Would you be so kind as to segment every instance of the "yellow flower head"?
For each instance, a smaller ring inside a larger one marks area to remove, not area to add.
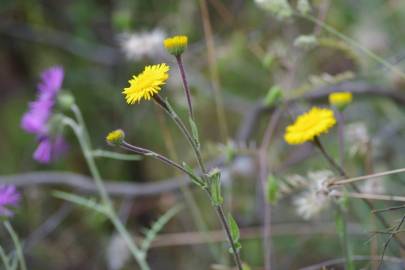
[[[164,85],[169,76],[168,72],[170,68],[167,64],[163,63],[162,64],[147,66],[145,67],[144,71],[137,76],[134,75],[132,79],[129,82],[130,86],[124,89],[123,93],[128,104],[133,104],[136,102],[140,102],[141,99],[149,100],[152,96],[160,91],[162,85]]]
[[[125,138],[125,134],[123,130],[119,129],[118,129],[109,133],[106,137],[106,141],[110,144],[114,145],[118,145],[122,143],[123,142]]]
[[[167,49],[169,53],[175,56],[177,56],[181,55],[184,51],[188,44],[188,37],[183,35],[179,36],[175,36],[168,38],[164,40],[164,45],[166,49]]]
[[[352,102],[352,93],[348,92],[334,92],[329,95],[329,103],[334,106],[341,110],[345,108],[346,106]]]
[[[321,135],[319,134],[325,133],[332,127],[337,123],[332,110],[314,107],[311,110],[297,117],[296,121],[291,125],[287,127],[284,137],[285,141],[289,144],[301,144],[308,141],[312,141],[315,137]]]

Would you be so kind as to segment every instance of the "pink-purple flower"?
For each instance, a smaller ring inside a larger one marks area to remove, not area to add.
[[[20,195],[15,186],[13,185],[7,185],[4,184],[0,185],[0,216],[6,216],[8,217],[13,216],[13,212],[10,209],[10,207],[14,207],[17,206],[20,200]]]
[[[29,103],[28,111],[24,114],[21,120],[21,127],[27,132],[36,135],[39,142],[38,147],[34,153],[33,158],[41,163],[49,163],[60,154],[63,149],[67,149],[62,137],[60,136],[55,137],[51,135],[48,124],[53,112],[53,110],[56,100],[57,95],[62,86],[64,75],[64,71],[62,67],[58,66],[54,66],[42,72],[41,76],[41,80],[37,87],[38,89],[38,94],[36,100]]]
[[[67,147],[67,145],[62,136],[52,137],[47,136],[39,139],[39,144],[33,155],[34,159],[41,163],[47,164],[51,162],[52,160],[56,158],[64,152],[66,151]]]

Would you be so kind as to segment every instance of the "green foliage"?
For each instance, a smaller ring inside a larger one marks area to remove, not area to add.
[[[272,107],[279,103],[282,100],[283,96],[283,91],[280,86],[276,85],[273,85],[269,90],[264,100],[264,105],[269,106],[267,107]]]
[[[228,221],[230,228],[232,238],[234,242],[238,242],[240,238],[240,233],[238,225],[230,213],[228,213]]]
[[[237,223],[230,213],[228,213],[228,218],[227,218],[232,240],[235,247],[238,252],[242,247],[242,246],[239,241],[240,239],[240,231]],[[231,249],[229,249],[232,254],[233,250]]]
[[[207,186],[203,179],[197,176],[196,175],[193,169],[185,162],[182,163],[184,169],[187,171],[190,177],[194,184],[195,184],[203,189],[205,189]]]
[[[221,183],[220,176],[221,178],[221,173],[219,169],[213,169],[208,175],[209,183],[209,187],[211,198],[212,203],[214,206],[218,206],[223,204],[223,198],[221,192]]]
[[[267,196],[266,198],[268,203],[274,204],[277,202],[280,196],[279,186],[278,182],[279,182],[277,178],[274,176],[270,174],[267,178],[267,186],[266,184],[267,193],[266,191]]]
[[[189,121],[192,133],[193,138],[195,142],[195,144],[198,150],[199,148],[200,150],[200,142],[199,138],[198,129],[196,124],[192,118],[190,117],[189,116]]]
[[[57,198],[62,199],[87,208],[91,209],[108,216],[110,212],[108,208],[101,204],[95,199],[88,199],[84,197],[71,193],[60,191],[53,191],[51,194]]]
[[[100,149],[95,149],[97,150],[93,150],[92,153],[93,157],[98,158],[105,158],[118,160],[129,161],[137,161],[142,159],[142,156],[133,154],[126,154],[109,151]]]
[[[154,222],[150,229],[146,230],[145,235],[145,237],[141,245],[141,250],[145,255],[149,249],[151,244],[158,234],[163,228],[176,214],[180,212],[183,208],[181,205],[176,205],[168,210],[166,213],[159,217],[159,219]]]

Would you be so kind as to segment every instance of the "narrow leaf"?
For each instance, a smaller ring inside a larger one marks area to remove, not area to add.
[[[89,199],[71,193],[60,191],[54,191],[53,190],[52,195],[60,199],[62,199],[79,205],[82,206],[95,210],[103,214],[108,215],[108,211],[105,206],[102,205],[98,203],[93,199]]]
[[[141,160],[142,158],[143,157],[139,155],[127,154],[120,153],[109,151],[98,149],[93,151],[92,152],[93,157],[100,158],[106,158],[120,160],[128,161],[132,161]]]
[[[193,183],[194,183],[204,189],[206,189],[206,185],[203,180],[194,173],[194,171],[187,163],[183,162],[182,164],[184,169],[188,172],[188,174],[190,177]]]
[[[181,205],[177,205],[171,208],[156,221],[149,230],[147,230],[145,234],[145,238],[141,245],[141,249],[144,254],[147,254],[147,252],[151,244],[156,237],[157,235],[170,220],[171,219],[183,208]]]
[[[220,178],[221,174],[219,169],[214,169],[214,170],[210,172],[208,176],[209,178],[210,184],[210,188],[211,198],[213,205],[218,206],[222,204],[223,202],[223,198],[221,194],[221,183]]]
[[[275,85],[271,87],[266,95],[265,99],[264,100],[264,105],[268,106],[270,107],[275,105],[281,101],[283,95],[282,90],[279,86]]]
[[[230,213],[228,215],[228,221],[230,229],[232,239],[234,243],[240,242],[239,241],[240,237],[240,233],[239,228],[237,223]]]
[[[197,148],[200,149],[200,144],[198,130],[197,126],[193,119],[190,117],[189,116],[189,121],[191,128],[193,138],[195,141]]]

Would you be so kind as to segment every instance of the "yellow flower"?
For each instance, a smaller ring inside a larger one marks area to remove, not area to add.
[[[137,76],[134,75],[130,81],[129,79],[130,86],[124,89],[123,93],[128,104],[133,104],[136,102],[140,102],[141,99],[149,100],[152,96],[160,91],[162,85],[164,85],[169,76],[168,72],[170,68],[167,64],[163,63],[162,64],[147,66],[145,67],[144,71]]]
[[[183,35],[179,36],[174,36],[170,38],[165,39],[164,41],[164,45],[166,49],[167,49],[169,53],[174,55],[175,56],[180,56],[184,51],[188,44],[188,37]]]
[[[109,133],[106,137],[106,141],[111,144],[113,145],[117,145],[122,143],[123,142],[125,138],[125,134],[123,130],[119,129],[118,129]]]
[[[345,108],[346,106],[352,102],[352,93],[348,92],[334,92],[329,95],[329,103],[334,106],[341,110]]]
[[[315,137],[321,135],[319,134],[325,133],[332,127],[337,123],[332,110],[313,107],[311,110],[297,117],[296,121],[291,125],[287,127],[284,137],[285,141],[289,144],[301,144],[308,141],[312,141]]]

